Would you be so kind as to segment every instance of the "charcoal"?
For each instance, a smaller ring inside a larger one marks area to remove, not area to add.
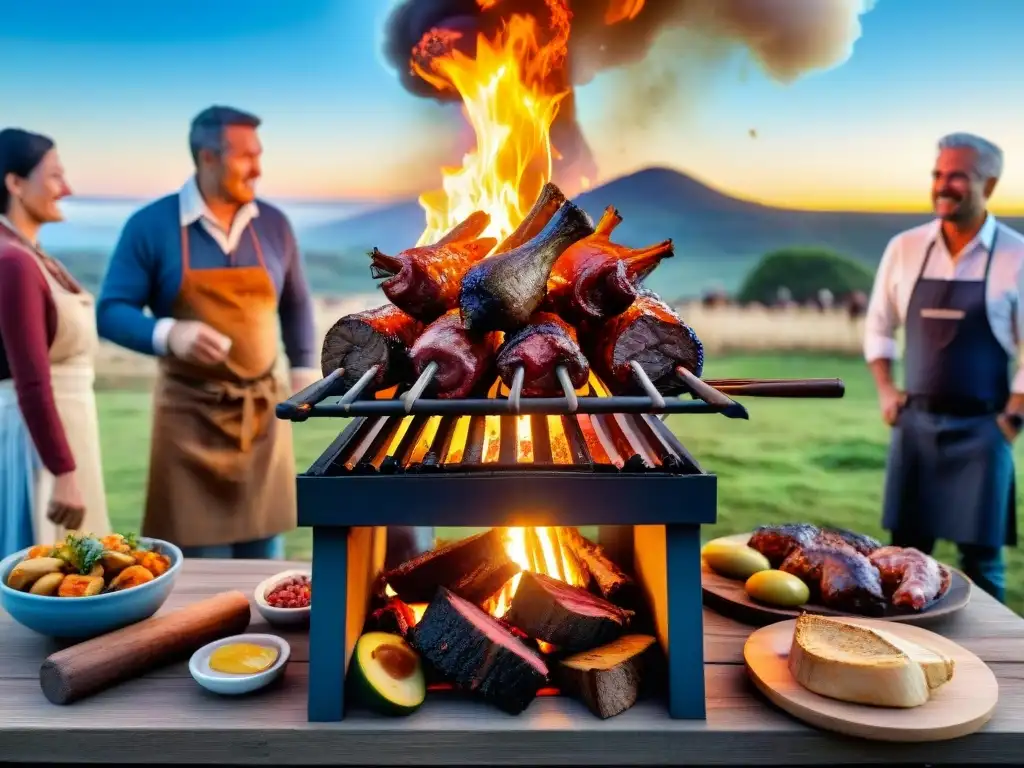
[[[415,615],[412,609],[399,599],[393,598],[384,606],[375,610],[368,616],[364,625],[363,632],[384,632],[407,637],[411,628],[415,626]]]
[[[503,534],[500,529],[492,528],[485,532],[456,541],[443,547],[432,550],[402,564],[385,574],[386,581],[399,598],[408,603],[431,602],[439,587],[453,588],[483,566],[489,566],[496,569],[503,565],[511,562],[505,549]]]
[[[442,587],[431,602],[412,635],[412,643],[425,660],[461,689],[472,693],[509,714],[520,714],[547,682],[548,667],[540,657],[528,648],[498,621],[476,606]]]
[[[583,588],[572,586],[551,577],[531,572],[524,572],[505,618],[531,636],[556,646],[564,652],[578,652],[592,649],[616,639],[628,624],[633,615],[632,611],[620,608]]]

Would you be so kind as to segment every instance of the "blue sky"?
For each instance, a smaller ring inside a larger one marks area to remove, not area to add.
[[[390,5],[389,0],[246,0],[152,2],[51,0],[39,3],[6,3],[0,39],[7,61],[25,65],[0,71],[1,123],[39,130],[57,138],[75,189],[82,194],[156,195],[179,186],[189,171],[186,138],[189,118],[209,103],[227,103],[254,111],[264,118],[265,165],[262,191],[274,197],[390,198],[416,193],[439,183],[439,166],[459,161],[457,113],[406,93],[379,57],[381,25]],[[924,203],[935,138],[951,130],[973,130],[1003,145],[1008,163],[995,208],[1024,210],[1024,1],[882,0],[862,18],[863,32],[846,64],[786,86],[773,82],[738,55],[717,66],[700,65],[676,81],[669,105],[640,111],[651,116],[641,125],[624,125],[624,73],[604,75],[579,90],[581,119],[605,179],[653,163],[681,168],[727,191],[772,202],[813,207],[904,208]],[[644,67],[658,69],[680,57],[665,43]]]

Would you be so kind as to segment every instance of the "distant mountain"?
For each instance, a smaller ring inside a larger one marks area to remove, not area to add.
[[[580,195],[576,201],[596,219],[608,204],[617,207],[624,221],[615,231],[615,241],[638,248],[670,237],[674,240],[676,257],[663,263],[648,281],[652,288],[672,296],[693,295],[714,284],[734,290],[755,262],[770,250],[797,245],[824,246],[875,266],[890,238],[896,233],[926,221],[928,215],[805,211],[772,207],[733,198],[673,169],[649,168],[615,180]],[[358,275],[365,267],[363,252],[374,246],[393,253],[413,245],[423,229],[423,211],[415,200],[398,203],[340,221],[309,228],[300,236],[307,251],[341,251],[345,275]],[[1024,231],[1024,218],[1010,218],[1005,223]],[[360,289],[369,284],[360,280]]]

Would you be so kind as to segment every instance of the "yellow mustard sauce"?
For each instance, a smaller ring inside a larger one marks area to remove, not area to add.
[[[277,648],[249,643],[232,643],[218,647],[210,654],[209,665],[212,670],[226,674],[236,674],[241,675],[258,673],[270,668],[276,661],[279,655]]]

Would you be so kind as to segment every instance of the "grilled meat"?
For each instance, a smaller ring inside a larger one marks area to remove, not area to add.
[[[634,250],[611,242],[609,236],[622,219],[618,212],[609,205],[596,228],[594,234],[574,244],[556,261],[549,278],[546,306],[574,323],[591,321],[598,322],[623,312],[634,302],[638,291],[634,283],[650,274],[661,260],[673,255],[672,241],[668,240],[645,249]]]
[[[847,612],[870,616],[884,615],[888,602],[884,593],[879,572],[865,556],[846,546],[813,545],[794,549],[779,566],[780,570],[790,573],[804,580],[825,606]]]
[[[513,331],[525,326],[544,298],[549,275],[556,260],[570,245],[593,233],[593,224],[589,216],[572,202],[566,202],[539,234],[519,247],[486,259],[470,267],[463,277],[459,294],[459,304],[465,328],[474,331]]]
[[[928,555],[914,548],[887,546],[878,549],[868,556],[870,561],[878,570],[886,593],[894,606],[920,611],[947,592],[951,581],[950,571]]]
[[[382,389],[407,380],[412,370],[409,349],[424,328],[421,323],[392,305],[385,305],[377,308],[343,316],[327,332],[323,342],[321,359],[322,373],[325,377],[339,368],[344,368],[342,381],[346,390],[353,385],[375,364],[379,368],[373,382],[374,389]]]
[[[447,311],[458,306],[458,293],[461,280],[468,270],[487,255],[496,244],[495,238],[475,238],[489,222],[489,216],[478,211],[458,225],[436,244],[407,249],[396,256],[387,255],[375,248],[371,253],[371,274],[374,279],[385,278],[380,286],[390,301],[405,312],[425,323],[431,322]]]
[[[457,309],[447,313],[430,324],[413,345],[410,352],[416,375],[420,375],[430,362],[436,363],[438,367],[432,381],[432,391],[437,398],[446,399],[467,397],[480,387],[488,385],[493,382],[494,365],[499,335],[495,333],[478,334],[465,330]]]
[[[529,241],[543,230],[566,201],[565,196],[555,184],[549,182],[542,188],[541,192],[530,211],[512,234],[499,244],[492,255],[501,254],[519,247]]]
[[[880,542],[870,537],[842,529],[819,526],[807,523],[790,523],[774,526],[762,526],[756,529],[747,544],[765,556],[774,567],[778,567],[781,562],[796,549],[814,546],[822,546],[851,549],[859,554],[867,556],[882,546]]]
[[[687,326],[677,314],[654,293],[646,289],[638,289],[638,294],[633,304],[620,314],[605,320],[586,336],[586,348],[591,366],[614,394],[641,394],[645,391],[636,380],[630,363],[636,360],[660,392],[669,395],[678,394],[686,390],[685,382],[674,371],[680,365],[700,377],[703,366],[703,346],[693,330]]]
[[[563,393],[556,372],[557,367],[564,366],[574,387],[578,388],[585,384],[589,375],[589,365],[579,348],[575,330],[556,315],[538,312],[531,320],[530,324],[507,337],[497,353],[497,368],[503,382],[510,388],[517,368],[523,368],[525,373],[522,394],[531,397],[555,396]]]

